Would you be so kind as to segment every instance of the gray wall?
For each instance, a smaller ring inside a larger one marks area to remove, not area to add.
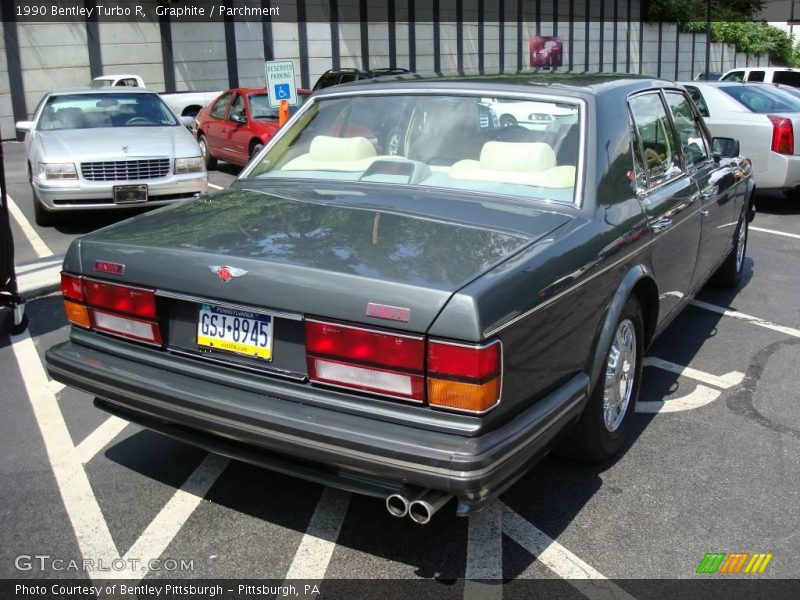
[[[585,7],[577,0],[571,36],[567,15],[559,15],[556,26],[545,5],[538,22],[522,22],[522,46],[523,68],[527,70],[529,38],[538,33],[549,35],[555,32],[564,39],[563,70],[567,70],[571,51],[574,71],[612,71],[625,72],[628,63],[631,71],[676,79],[688,79],[704,67],[705,35],[679,34],[675,25],[662,24],[659,50],[659,26],[639,23],[638,2],[632,2],[632,13],[626,16],[624,2],[618,2],[618,21],[601,23],[596,18],[597,7],[592,5],[587,37]],[[244,21],[233,23],[233,39],[227,40],[225,23],[171,22],[174,83],[176,90],[222,90],[229,87],[230,73],[228,58],[235,51],[239,85],[250,87],[264,85],[264,46],[262,22]],[[30,115],[44,93],[52,89],[85,85],[91,80],[90,53],[86,23],[16,23],[23,88],[15,92],[24,98],[25,114]],[[164,92],[168,84],[165,78],[160,23],[122,23],[102,21],[98,22],[100,69],[103,74],[130,73],[140,74],[152,89]],[[504,72],[516,72],[518,61],[518,26],[512,3],[506,1],[506,22],[501,26],[495,3],[485,0],[483,70],[488,74],[500,70],[499,40],[504,35]],[[330,23],[306,23],[307,80],[310,85],[335,63]],[[435,72],[434,22],[431,8],[419,8],[414,17],[416,71],[426,75]],[[276,22],[271,25],[273,58],[294,60],[298,86],[301,82],[301,24]],[[448,75],[458,71],[458,26],[454,10],[440,10],[440,71]],[[462,25],[463,39],[462,65],[466,74],[479,72],[479,25],[477,11],[465,0]],[[339,66],[362,68],[361,22],[341,22],[338,26]],[[4,140],[16,137],[4,37],[0,37],[0,131]],[[370,67],[390,66],[389,23],[367,24]],[[736,53],[734,47],[712,44],[712,70],[724,71],[735,66],[767,64],[767,58]],[[395,31],[395,65],[410,67],[409,23],[404,1],[397,0]],[[692,43],[696,60],[692,66]],[[368,0],[372,8],[379,0]]]

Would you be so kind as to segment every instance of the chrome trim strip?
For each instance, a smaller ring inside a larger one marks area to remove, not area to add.
[[[486,343],[480,344],[474,344],[454,342],[432,338],[428,341],[454,346],[481,349],[491,346],[495,344],[500,344],[500,387],[497,400],[493,405],[481,411],[442,406],[431,404],[427,392],[427,385],[429,380],[437,377],[433,377],[428,373],[425,378],[426,386],[426,404],[433,410],[463,414],[478,415],[482,415],[490,411],[500,404],[503,395],[504,373],[504,356],[502,340],[496,339]],[[427,356],[426,358],[426,368],[427,366]]]
[[[317,102],[330,98],[358,97],[376,95],[425,95],[486,97],[493,95],[500,97],[536,101],[542,100],[577,105],[579,112],[579,120],[581,135],[578,148],[578,161],[575,184],[571,206],[581,208],[584,204],[585,155],[588,136],[588,108],[586,99],[578,96],[544,94],[533,91],[512,91],[502,90],[487,84],[485,89],[455,88],[423,88],[422,86],[400,87],[389,89],[357,89],[363,86],[358,86],[354,89],[344,91],[328,92],[321,96],[312,95],[266,145],[258,155],[260,157],[265,155],[288,133],[294,120],[298,119]],[[260,161],[253,160],[241,171],[235,182],[246,179]]]
[[[156,296],[176,300],[196,303],[201,304],[208,304],[225,308],[229,308],[256,313],[283,319],[297,321],[304,321],[304,316],[300,314],[275,311],[268,309],[206,298],[192,295],[173,292],[166,290],[157,289],[155,292]]]

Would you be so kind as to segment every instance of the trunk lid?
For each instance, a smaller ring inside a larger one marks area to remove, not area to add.
[[[571,220],[570,216],[510,203],[496,204],[467,200],[450,194],[384,191],[366,196],[348,189],[322,190],[295,184],[290,188],[272,183],[267,190],[246,181],[230,190],[183,205],[155,211],[87,235],[80,240],[80,266],[85,274],[108,278],[182,294],[279,311],[388,326],[424,333],[454,292],[531,243]],[[365,316],[368,302],[411,309],[409,323],[385,321]],[[96,260],[125,264],[122,277],[102,275],[92,268]],[[228,266],[237,275],[224,282],[213,269]],[[65,269],[76,269],[74,258],[68,254]],[[448,214],[457,215],[458,221],[444,218]]]

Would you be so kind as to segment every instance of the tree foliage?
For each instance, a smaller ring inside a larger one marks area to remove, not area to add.
[[[753,54],[768,55],[771,61],[782,65],[799,66],[800,49],[794,47],[792,38],[786,32],[763,21],[753,20],[763,8],[763,0],[728,0],[721,2],[714,0],[712,4],[711,19],[712,41],[735,45],[738,51]],[[677,23],[681,31],[702,33],[706,32],[707,4],[705,0],[654,0],[648,4],[646,13],[648,22],[670,22]]]

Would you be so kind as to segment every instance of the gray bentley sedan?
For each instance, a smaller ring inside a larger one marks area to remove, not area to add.
[[[157,206],[195,198],[206,191],[207,175],[199,146],[181,121],[156,93],[140,88],[114,88],[102,89],[87,88],[52,92],[44,97],[35,111],[32,121],[20,121],[15,126],[26,133],[25,141],[27,170],[33,193],[35,221],[39,225],[52,225],[58,212],[93,209],[115,209],[138,205]]]
[[[291,475],[383,498],[390,514],[424,523],[453,499],[458,515],[468,515],[505,490],[551,449],[590,461],[605,461],[626,447],[641,381],[643,352],[708,280],[737,287],[743,271],[753,187],[748,163],[739,158],[736,140],[712,138],[684,89],[658,79],[524,74],[504,77],[370,80],[317,92],[226,191],[116,224],[75,241],[64,260],[62,286],[71,339],[47,351],[47,371],[57,380],[93,395],[98,408],[208,450]],[[528,116],[537,127],[503,126],[485,113],[497,106]]]

